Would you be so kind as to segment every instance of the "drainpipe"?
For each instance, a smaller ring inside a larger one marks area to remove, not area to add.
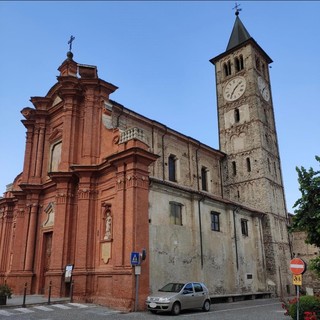
[[[233,214],[234,230],[234,236],[235,246],[236,260],[236,264],[237,270],[239,270],[239,266],[238,253],[237,234],[235,214],[239,212],[240,211],[240,207],[235,207],[233,210]]]
[[[197,188],[199,192],[200,190],[199,175],[199,166],[198,155],[198,151],[200,148],[200,143],[199,141],[198,148],[196,150],[196,172],[197,184]]]
[[[164,138],[167,133],[167,127],[165,127],[165,133],[163,134],[161,138],[162,140],[162,169],[163,181],[165,181],[165,161],[164,146]]]
[[[202,234],[202,230],[201,211],[201,201],[203,201],[205,197],[203,195],[198,201],[198,206],[199,224],[200,243],[200,250],[201,266],[202,270],[203,268],[204,261],[203,256],[203,247]],[[198,151],[200,148],[200,141],[196,150],[196,173],[197,185],[198,191],[200,191],[199,174],[199,166],[198,155]]]
[[[199,226],[200,242],[200,250],[201,266],[202,270],[203,268],[204,261],[203,254],[203,246],[202,235],[202,231],[201,214],[201,200],[202,202],[205,198],[203,195],[198,201],[198,208],[199,222]]]

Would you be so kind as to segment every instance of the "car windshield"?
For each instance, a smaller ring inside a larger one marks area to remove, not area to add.
[[[163,287],[160,289],[159,290],[159,291],[164,292],[180,292],[183,287],[186,284],[180,283],[169,283],[167,284]]]

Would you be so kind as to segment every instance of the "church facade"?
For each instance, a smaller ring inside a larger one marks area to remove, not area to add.
[[[0,200],[0,280],[9,283],[17,294],[22,294],[26,284],[28,293],[47,294],[49,285],[54,296],[68,296],[72,287],[74,299],[102,304],[126,310],[133,310],[135,303],[143,310],[145,297],[169,281],[204,281],[208,287],[212,297],[264,293],[283,295],[292,293],[291,278],[288,272],[291,253],[287,227],[287,217],[268,66],[273,61],[250,35],[237,15],[226,51],[211,60],[215,67],[219,129],[219,151],[129,109],[110,98],[117,87],[99,78],[96,67],[75,62],[71,51],[59,68],[60,76],[45,97],[31,97],[33,107],[22,109],[27,136],[23,172],[19,174]],[[135,270],[131,264],[131,252],[147,252],[141,264],[138,301],[135,300],[136,279]]]

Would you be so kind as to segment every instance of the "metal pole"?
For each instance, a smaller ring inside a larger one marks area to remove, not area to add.
[[[51,295],[51,291],[52,281],[50,281],[49,284],[48,300],[48,304],[50,304]]]
[[[299,286],[298,285],[296,286],[297,290],[297,320],[299,320]]]
[[[138,300],[139,284],[139,275],[137,274],[135,275],[136,279],[136,284],[135,288],[136,286],[135,295],[135,306],[134,311],[137,311],[138,309]]]
[[[26,297],[27,287],[27,283],[26,281],[24,289],[23,302],[22,307],[25,308],[26,306]]]

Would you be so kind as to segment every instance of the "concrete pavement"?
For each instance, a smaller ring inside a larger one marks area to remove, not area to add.
[[[48,304],[48,297],[43,295],[26,295],[25,299],[25,303],[26,307],[28,306],[35,305]],[[24,296],[18,295],[12,295],[12,299],[7,299],[7,304],[5,305],[1,305],[0,308],[21,307],[22,307],[24,300]],[[54,298],[50,297],[50,303],[55,304],[53,303],[70,302],[70,298],[66,297],[60,298]]]

